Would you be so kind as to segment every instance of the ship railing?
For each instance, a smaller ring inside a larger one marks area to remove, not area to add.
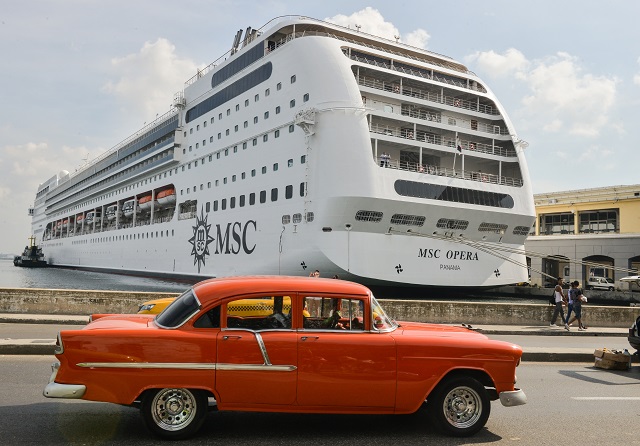
[[[507,149],[503,147],[465,139],[458,139],[457,144],[454,138],[445,137],[421,130],[413,131],[414,130],[398,127],[392,127],[380,124],[371,124],[369,132],[416,141],[416,145],[421,145],[418,143],[426,143],[434,145],[438,145],[456,149],[460,146],[460,150],[467,150],[471,152],[482,153],[499,156],[508,157],[516,157],[517,153],[512,149]]]
[[[358,84],[367,87],[386,91],[440,104],[444,104],[457,107],[474,112],[478,112],[489,115],[495,116],[501,114],[495,107],[446,95],[435,93],[417,88],[400,85],[396,82],[386,82],[375,78],[356,75]]]
[[[447,177],[479,182],[509,186],[514,187],[523,187],[523,180],[519,178],[507,177],[489,173],[484,173],[480,171],[472,171],[448,168],[439,166],[394,160],[381,160],[377,162],[380,167],[413,172],[429,175]]]

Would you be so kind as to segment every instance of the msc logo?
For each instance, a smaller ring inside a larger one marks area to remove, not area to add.
[[[206,258],[211,255],[209,245],[215,241],[215,247],[214,254],[238,254],[242,252],[248,254],[252,254],[256,247],[256,243],[251,243],[251,233],[257,232],[257,223],[253,220],[249,220],[245,222],[231,222],[224,225],[217,224],[215,229],[216,239],[211,234],[211,224],[207,224],[208,216],[204,216],[204,211],[202,207],[200,217],[196,216],[196,224],[193,228],[193,237],[188,240],[192,247],[191,255],[194,257],[194,265],[198,264],[198,274],[201,270],[201,267],[206,264]]]

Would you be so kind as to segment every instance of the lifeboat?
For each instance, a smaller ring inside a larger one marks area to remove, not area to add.
[[[105,215],[108,221],[112,221],[116,219],[117,216],[121,215],[116,204],[107,207],[105,211]]]
[[[167,207],[173,205],[175,205],[176,201],[176,194],[174,188],[169,188],[171,189],[166,189],[161,191],[157,193],[156,198],[160,206]]]
[[[81,226],[84,219],[84,214],[83,216],[82,214],[77,216],[75,221],[77,226]]]
[[[97,223],[101,221],[101,216],[100,212],[92,211],[91,211],[86,214],[85,220],[85,224],[89,224],[89,225],[94,223],[94,221]]]
[[[139,210],[135,199],[131,199],[131,200],[126,201],[123,203],[122,210],[123,215],[128,218],[132,216],[133,214],[138,212]]]
[[[141,197],[138,201],[138,203],[140,210],[145,212],[150,211],[153,203],[151,194],[147,195],[145,195]]]

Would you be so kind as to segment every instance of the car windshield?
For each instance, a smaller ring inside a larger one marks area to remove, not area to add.
[[[390,331],[395,330],[398,326],[396,322],[391,318],[387,315],[383,309],[372,294],[371,299],[372,321],[372,328],[379,331]]]
[[[189,289],[184,293],[173,301],[169,306],[156,317],[155,321],[157,325],[163,328],[177,328],[184,324],[189,318],[199,311],[201,305],[192,289]]]

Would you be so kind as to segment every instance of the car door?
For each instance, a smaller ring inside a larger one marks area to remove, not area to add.
[[[302,406],[327,406],[341,408],[387,408],[392,409],[395,405],[396,381],[396,349],[395,342],[391,334],[366,331],[365,299],[342,297],[324,297],[304,296],[306,304],[304,308],[303,328],[298,331],[298,388],[297,403]]]
[[[217,337],[216,388],[220,404],[253,405],[282,405],[295,403],[297,378],[297,360],[296,333],[291,327],[291,298],[287,296],[258,296],[252,295],[235,299],[222,306],[222,328]]]

